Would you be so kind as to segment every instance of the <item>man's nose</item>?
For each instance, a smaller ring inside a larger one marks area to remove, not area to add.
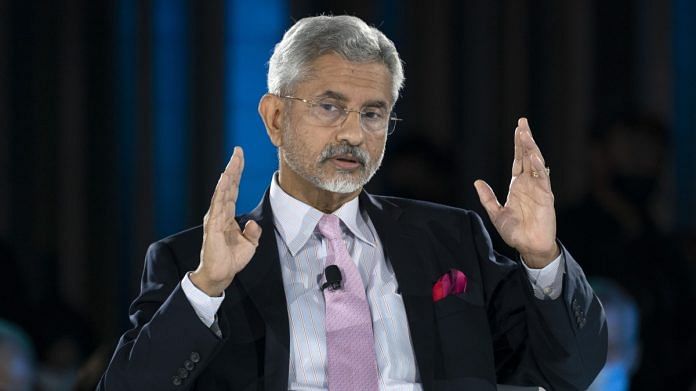
[[[364,139],[364,131],[362,128],[360,117],[361,116],[360,112],[354,111],[348,111],[343,122],[339,127],[337,135],[338,141],[345,141],[351,145],[361,145]]]

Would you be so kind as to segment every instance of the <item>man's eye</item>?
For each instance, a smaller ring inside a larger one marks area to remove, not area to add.
[[[382,111],[376,110],[364,110],[363,115],[366,119],[373,120],[381,120],[385,115]]]
[[[324,111],[329,112],[329,113],[336,112],[339,110],[337,106],[333,104],[329,103],[319,103],[318,106],[320,108]]]

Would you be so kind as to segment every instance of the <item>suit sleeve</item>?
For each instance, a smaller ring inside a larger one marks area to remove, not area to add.
[[[140,293],[130,307],[130,319],[133,326],[120,339],[110,363],[96,390],[188,390],[223,341],[201,322],[184,293],[180,284],[183,273],[178,270],[174,254],[165,242],[157,242],[150,246],[147,252]]]
[[[584,390],[589,386],[606,361],[607,345],[607,331],[605,315],[602,307],[586,279],[581,268],[568,251],[561,245],[566,269],[563,278],[563,293],[555,300],[540,300],[535,297],[527,274],[520,264],[496,253],[492,247],[490,238],[479,216],[472,213],[472,229],[486,291],[489,321],[493,337],[498,383],[537,386],[542,386],[549,390]]]

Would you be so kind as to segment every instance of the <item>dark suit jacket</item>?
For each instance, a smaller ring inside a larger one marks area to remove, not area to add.
[[[535,298],[525,271],[520,264],[495,253],[481,219],[473,212],[419,201],[375,196],[363,192],[360,202],[371,218],[394,270],[405,307],[421,380],[425,390],[495,390],[495,383],[545,386],[547,390],[585,389],[604,364],[607,346],[606,324],[601,306],[587,282],[580,267],[565,249],[566,269],[562,296],[558,300],[542,301]],[[221,339],[198,318],[179,285],[184,274],[198,267],[203,228],[197,227],[154,243],[148,249],[140,294],[131,306],[130,315],[134,327],[123,335],[98,388],[104,390],[288,390],[289,324],[270,203],[267,195],[255,210],[239,219],[241,226],[249,219],[255,219],[263,229],[260,245],[252,260],[234,279],[218,312],[218,322],[222,335]],[[469,280],[466,293],[432,302],[432,285],[451,268],[462,270]]]

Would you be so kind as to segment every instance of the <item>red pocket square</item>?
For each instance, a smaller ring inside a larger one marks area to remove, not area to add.
[[[451,294],[459,294],[465,292],[467,287],[467,278],[464,273],[456,269],[452,269],[447,273],[445,274],[434,284],[432,292],[434,303],[445,298]]]

